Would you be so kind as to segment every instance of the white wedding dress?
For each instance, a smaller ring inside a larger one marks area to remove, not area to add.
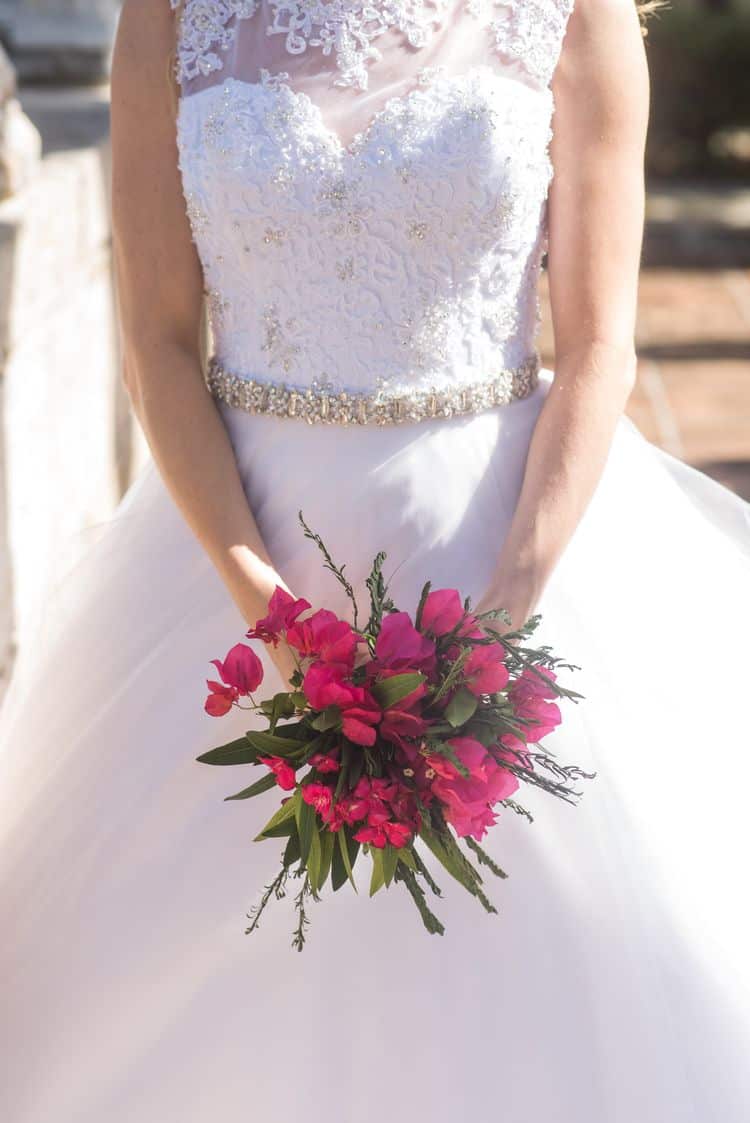
[[[443,877],[445,937],[428,936],[404,891],[323,894],[302,956],[291,950],[292,899],[273,903],[256,934],[245,936],[246,913],[277,866],[278,845],[251,841],[279,798],[273,791],[250,803],[223,803],[248,773],[199,765],[195,756],[247,728],[241,712],[217,722],[202,712],[209,661],[243,638],[246,624],[149,464],[84,557],[56,581],[40,608],[36,641],[21,653],[3,708],[0,735],[0,846],[3,1123],[382,1123],[746,1123],[750,1102],[750,911],[748,904],[750,745],[745,712],[750,634],[750,508],[716,483],[653,447],[622,419],[598,490],[544,595],[542,639],[583,668],[567,681],[586,696],[548,742],[560,757],[597,773],[576,810],[542,795],[527,799],[533,825],[506,811],[486,841],[511,878],[488,886],[500,914],[493,918]],[[216,355],[207,377],[231,437],[248,498],[276,566],[297,596],[347,612],[338,586],[297,524],[300,507],[360,591],[373,554],[386,548],[396,604],[412,611],[424,579],[481,597],[513,513],[531,435],[553,373],[535,370],[536,284],[545,241],[553,76],[573,0],[329,0],[186,0],[179,18],[179,157],[192,232],[204,266]]]

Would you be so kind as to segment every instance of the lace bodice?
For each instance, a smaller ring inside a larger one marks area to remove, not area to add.
[[[527,368],[535,349],[538,274],[546,240],[546,198],[552,170],[548,154],[553,103],[550,84],[573,0],[184,0],[178,13],[176,67],[181,89],[177,126],[180,165],[190,224],[203,267],[216,355],[225,369],[256,383],[359,393],[460,391],[502,371]]]

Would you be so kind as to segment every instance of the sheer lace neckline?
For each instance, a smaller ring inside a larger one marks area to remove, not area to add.
[[[320,47],[324,56],[333,55],[338,73],[333,85],[364,90],[368,88],[368,64],[379,59],[382,55],[373,42],[391,29],[401,33],[414,49],[422,48],[440,25],[447,6],[447,0],[170,0],[172,7],[180,10],[181,26],[178,77],[188,79],[207,75],[223,66],[217,50],[226,51],[235,38],[238,21],[251,18],[263,6],[271,14],[266,33],[270,36],[283,35],[285,49],[290,56],[304,54],[309,47]]]
[[[168,0],[178,13],[176,76],[184,92],[192,93],[218,78],[221,70],[237,78],[257,77],[261,68],[282,71],[295,69],[295,80],[315,80],[359,94],[375,85],[396,84],[395,73],[401,59],[405,72],[411,68],[410,55],[423,51],[432,61],[493,55],[520,80],[537,88],[550,84],[575,0]],[[484,43],[474,33],[470,24],[485,34]]]
[[[411,46],[418,49],[425,45],[432,31],[439,26],[446,7],[445,0],[331,0],[267,0],[274,17],[267,34],[284,34],[286,50],[292,55],[304,53],[308,47],[321,47],[324,54],[334,54],[339,75],[333,82],[338,86],[351,86],[364,90],[368,85],[367,63],[382,57],[373,42],[391,28],[401,32]]]

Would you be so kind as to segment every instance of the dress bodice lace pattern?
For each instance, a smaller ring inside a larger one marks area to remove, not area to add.
[[[482,393],[482,388],[517,385],[527,393],[536,362],[537,281],[546,241],[546,203],[552,171],[549,156],[553,99],[549,84],[560,49],[572,0],[468,0],[468,10],[492,42],[493,56],[454,73],[435,65],[418,69],[413,87],[386,100],[348,144],[327,123],[317,102],[295,87],[287,71],[261,68],[252,82],[224,66],[243,22],[258,18],[258,0],[185,0],[178,19],[177,75],[184,87],[178,111],[178,150],[188,216],[204,272],[219,377],[211,389],[227,393],[229,382],[251,382],[255,391],[242,404],[256,408],[267,385],[277,412],[294,412],[281,388],[317,394],[394,395],[421,401],[435,394],[483,406],[504,400],[503,393]],[[283,35],[288,58],[319,50],[333,70],[332,84],[365,90],[381,34],[401,34],[414,52],[422,49],[441,20],[442,3],[425,0],[268,0],[267,36]],[[198,75],[217,79],[188,94],[190,79]]]

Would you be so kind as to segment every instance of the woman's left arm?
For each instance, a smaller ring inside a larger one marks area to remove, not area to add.
[[[648,78],[641,32],[633,0],[577,0],[552,86],[555,98],[554,135],[551,148],[554,176],[550,192],[548,269],[555,345],[555,376],[532,436],[520,497],[490,586],[476,609],[507,608],[516,627],[530,616],[548,579],[586,509],[604,469],[614,433],[634,383],[636,367],[634,334],[644,209],[643,157],[648,114]]]

